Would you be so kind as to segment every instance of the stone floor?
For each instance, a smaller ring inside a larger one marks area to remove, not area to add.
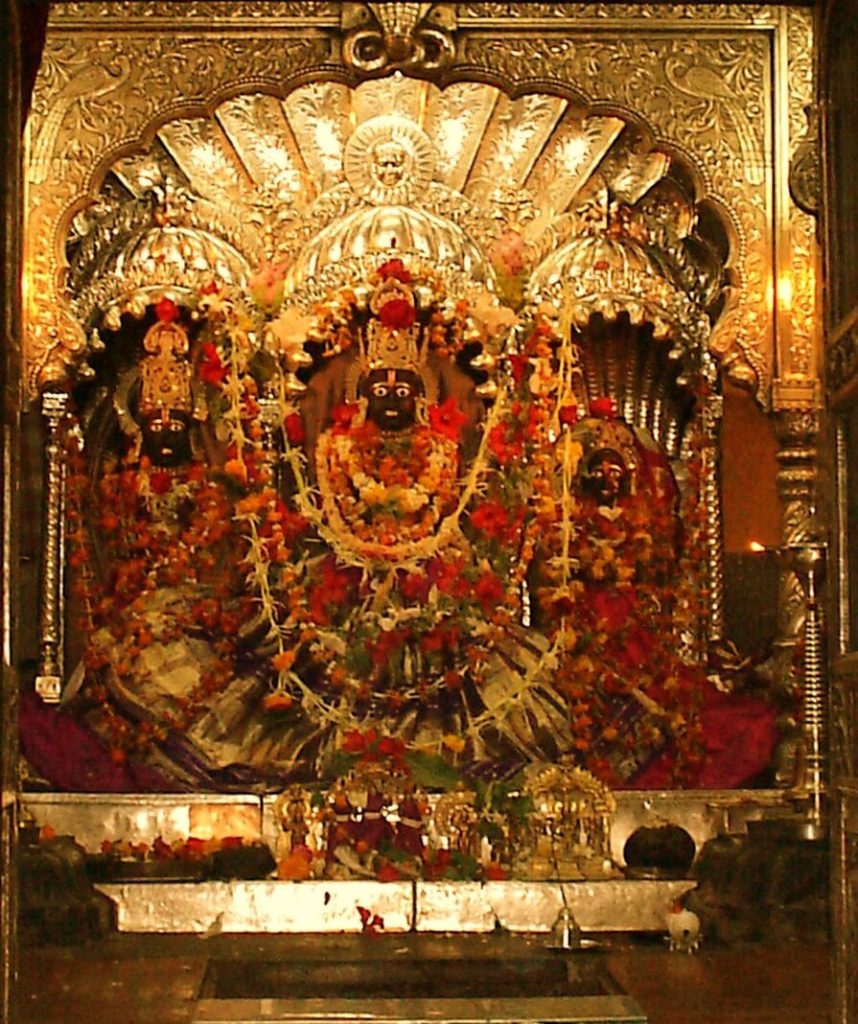
[[[542,940],[500,934],[484,936],[285,936],[217,935],[207,938],[192,936],[115,935],[87,946],[30,948],[22,950],[18,991],[20,1024],[191,1024],[210,960],[273,960],[299,957],[396,962],[398,956],[455,957],[542,954]],[[706,946],[695,956],[669,953],[660,939],[634,942],[614,937],[601,955],[616,982],[647,1012],[649,1024],[823,1024],[828,1021],[829,980],[827,947],[818,945],[750,945],[743,947]]]

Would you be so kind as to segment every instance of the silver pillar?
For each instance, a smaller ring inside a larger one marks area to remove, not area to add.
[[[40,608],[40,662],[35,684],[36,693],[47,703],[59,703],[62,691],[63,609],[64,531],[64,501],[65,467],[61,441],[61,425],[67,411],[68,394],[60,391],[44,391],[41,406],[47,433],[45,452],[45,511]]]
[[[824,578],[826,545],[820,542],[808,542],[789,549],[790,561],[803,589],[805,609],[803,630],[804,644],[804,659],[802,685],[802,745],[796,789],[800,798],[807,801],[805,812],[807,838],[822,837],[824,830],[824,801],[827,788],[827,695],[824,646],[820,605],[820,589]]]

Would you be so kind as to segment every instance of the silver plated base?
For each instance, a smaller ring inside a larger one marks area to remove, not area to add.
[[[98,885],[99,889],[116,903],[119,930],[125,932],[186,933],[209,935],[223,933],[358,933],[364,928],[360,907],[383,920],[383,932],[488,933],[499,927],[510,933],[550,933],[565,900],[582,932],[665,932],[668,911],[673,901],[695,886],[693,880],[659,881],[616,880],[593,882],[431,882],[318,881],[292,882],[270,880],[220,882],[136,882]]]

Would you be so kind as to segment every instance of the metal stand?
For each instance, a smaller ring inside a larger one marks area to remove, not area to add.
[[[827,737],[826,716],[827,700],[824,651],[819,595],[825,572],[826,546],[823,542],[810,541],[786,548],[791,566],[801,582],[805,603],[804,644],[802,744],[794,793],[804,806],[802,817],[794,821],[795,829],[802,838],[822,839],[826,831],[825,811],[827,763]]]
[[[45,487],[45,512],[40,619],[40,655],[39,668],[35,683],[36,693],[47,703],[59,703],[62,690],[64,529],[63,531],[65,470],[60,440],[60,427],[67,410],[68,396],[66,392],[46,391],[42,396],[42,411],[47,427]]]

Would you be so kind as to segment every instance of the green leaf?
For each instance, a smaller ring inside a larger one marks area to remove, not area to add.
[[[448,870],[447,875],[455,880],[472,880],[478,877],[480,870],[479,862],[474,858],[455,851],[451,855],[451,870]]]
[[[406,754],[404,758],[410,769],[414,783],[422,788],[451,790],[462,781],[462,777],[455,767],[450,764],[438,755],[432,755],[421,752],[411,751]]]
[[[321,773],[323,778],[330,779],[335,779],[348,774],[354,767],[357,762],[357,756],[341,750],[338,750],[332,754],[325,764]]]
[[[346,652],[345,659],[346,667],[355,675],[360,678],[368,675],[372,668],[372,660],[365,646],[361,644],[355,644],[348,647]]]
[[[258,383],[265,384],[273,378],[277,370],[277,364],[273,355],[262,350],[257,350],[249,361],[249,368],[251,373]]]
[[[478,834],[482,837],[488,838],[492,842],[503,838],[503,829],[496,823],[483,819],[479,822],[478,829]]]

